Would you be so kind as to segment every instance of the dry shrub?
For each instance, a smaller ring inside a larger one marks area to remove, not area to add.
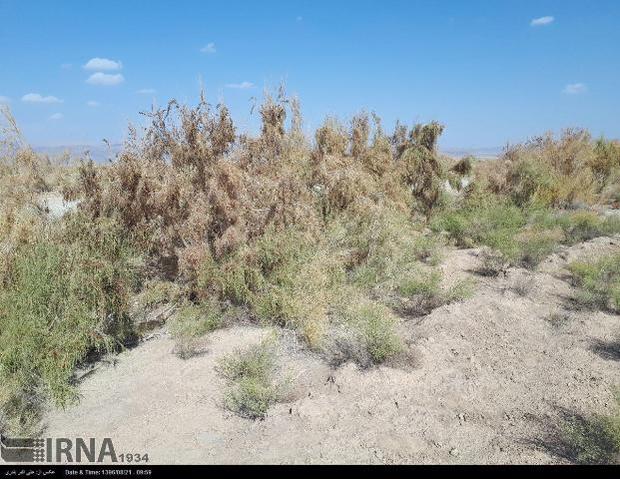
[[[67,198],[82,198],[81,208],[93,217],[106,216],[117,217],[135,241],[157,261],[181,257],[191,270],[191,260],[178,252],[188,247],[191,257],[196,245],[207,242],[214,254],[220,255],[234,248],[244,240],[244,230],[239,228],[240,214],[245,203],[242,172],[234,163],[223,160],[224,154],[228,152],[234,139],[234,129],[225,107],[220,106],[213,112],[203,100],[195,109],[180,107],[172,101],[166,109],[149,113],[152,123],[140,140],[134,129],[117,162],[107,168],[96,168],[91,164],[83,164],[80,168],[78,184],[74,190],[66,192]]]
[[[373,132],[368,115],[362,114],[353,118],[350,135],[335,119],[328,119],[316,134],[316,148],[312,155],[312,186],[324,218],[330,218],[347,209],[365,209],[380,202],[395,205],[404,210],[411,210],[411,196],[407,191],[407,185],[398,179],[398,166],[394,160],[391,145],[388,137],[383,132],[378,118],[373,116],[374,128]],[[371,130],[373,134],[370,141]]]
[[[463,176],[470,175],[473,170],[473,165],[474,157],[468,156],[461,159],[454,164],[451,168],[451,170],[459,175]]]
[[[144,114],[151,123],[141,132],[131,126],[128,139],[116,162],[102,168],[86,161],[77,168],[76,181],[64,190],[66,199],[80,200],[79,210],[93,221],[111,219],[122,226],[133,246],[146,254],[151,279],[181,282],[186,299],[193,304],[203,303],[232,304],[246,308],[255,319],[296,328],[311,347],[319,347],[329,326],[335,291],[348,281],[359,282],[359,288],[372,287],[372,280],[355,280],[367,273],[392,288],[395,279],[376,276],[383,262],[395,270],[405,251],[408,265],[419,260],[418,245],[419,233],[406,238],[412,230],[411,215],[417,210],[428,215],[439,202],[442,170],[436,151],[436,141],[443,128],[438,123],[406,129],[402,145],[383,132],[378,116],[363,113],[353,118],[349,129],[330,119],[316,133],[314,146],[303,137],[298,101],[289,100],[282,89],[275,98],[268,95],[259,110],[262,126],[258,137],[237,136],[226,106],[211,107],[203,98],[194,109],[172,101],[165,107]],[[334,244],[328,234],[334,224],[339,222],[349,238],[358,233],[365,244],[350,245]],[[385,235],[378,219],[383,217],[389,224]],[[345,279],[347,267],[358,270]]]
[[[519,205],[537,204],[555,207],[570,207],[579,203],[591,204],[599,198],[601,192],[609,183],[612,171],[620,165],[620,151],[616,143],[603,140],[593,141],[588,131],[577,129],[567,129],[557,139],[551,134],[533,139],[523,144],[507,148],[503,156],[504,178],[492,178],[493,192],[508,195]]]
[[[604,186],[609,183],[610,176],[620,168],[620,142],[616,141],[607,141],[600,137],[595,143],[594,150],[594,154],[590,159],[588,165],[592,171],[599,185]]]
[[[426,125],[417,125],[411,131],[407,140],[398,147],[403,151],[398,157],[401,169],[401,174],[404,181],[411,189],[417,204],[424,214],[429,217],[435,207],[439,204],[441,197],[441,181],[443,174],[436,150],[436,143],[444,128],[440,123],[433,122]]]
[[[330,327],[330,333],[321,345],[321,352],[332,365],[337,367],[349,361],[353,361],[363,368],[382,363],[400,353],[404,351],[404,344],[397,332],[398,319],[389,308],[360,294],[353,288],[343,288],[332,310],[333,321]]]

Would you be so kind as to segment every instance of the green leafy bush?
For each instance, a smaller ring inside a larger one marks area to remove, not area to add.
[[[580,290],[576,299],[585,306],[609,310],[613,312],[620,312],[620,254],[615,254],[604,257],[597,260],[576,262],[570,265],[570,270]]]
[[[4,391],[2,408],[11,419],[11,426],[17,430],[29,427],[29,419],[35,412],[38,403],[47,398],[52,399],[56,404],[63,405],[76,398],[72,379],[75,368],[92,352],[103,352],[118,349],[133,333],[128,313],[129,298],[137,283],[138,264],[134,260],[134,253],[125,240],[125,235],[119,225],[107,220],[92,223],[77,215],[62,224],[43,227],[38,235],[27,244],[21,245],[14,254],[0,294],[0,376]]]

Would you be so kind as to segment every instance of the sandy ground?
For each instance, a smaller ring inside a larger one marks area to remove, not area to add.
[[[46,418],[46,437],[111,437],[118,453],[148,453],[152,463],[566,463],[553,441],[553,431],[563,413],[589,414],[611,412],[613,386],[620,384],[618,341],[620,317],[601,312],[577,311],[571,303],[572,288],[567,280],[566,264],[579,257],[620,250],[620,239],[600,238],[553,255],[534,273],[513,268],[499,278],[480,277],[473,273],[480,261],[478,249],[451,251],[442,266],[450,278],[471,276],[477,282],[474,296],[466,301],[441,307],[426,317],[403,321],[402,332],[409,344],[411,360],[397,367],[384,366],[365,371],[349,363],[333,371],[323,361],[300,348],[291,334],[282,334],[279,362],[295,386],[291,400],[273,407],[264,421],[243,420],[220,407],[225,384],[213,369],[220,357],[259,341],[268,331],[248,326],[238,326],[209,335],[204,354],[184,361],[172,354],[173,342],[164,332],[102,364],[80,382],[81,403],[64,411],[50,411]],[[529,290],[524,297],[513,290],[515,285]]]

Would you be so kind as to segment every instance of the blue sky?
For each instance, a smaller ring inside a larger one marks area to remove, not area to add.
[[[498,0],[268,1],[68,1],[0,0],[0,101],[9,104],[28,139],[35,145],[80,144],[123,140],[128,122],[144,122],[137,112],[149,109],[154,100],[160,105],[173,98],[195,104],[202,79],[209,102],[226,101],[240,130],[257,128],[257,113],[251,114],[252,97],[261,97],[264,88],[275,88],[284,80],[288,92],[300,96],[307,130],[315,129],[328,114],[344,119],[361,110],[376,111],[389,129],[397,119],[409,123],[436,119],[447,125],[441,145],[445,148],[498,146],[544,132],[571,126],[586,126],[596,135],[620,137],[620,0],[502,1]]]

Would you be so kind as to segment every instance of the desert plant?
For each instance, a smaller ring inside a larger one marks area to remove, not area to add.
[[[457,282],[449,288],[441,287],[442,276],[440,272],[431,270],[430,272],[419,273],[410,277],[403,279],[400,283],[397,290],[399,294],[407,299],[406,310],[409,314],[416,316],[422,316],[443,305],[463,300],[471,296],[473,292],[473,283],[468,280],[462,280]]]
[[[576,414],[565,414],[559,428],[559,432],[557,440],[560,446],[560,452],[566,457],[579,464],[618,464],[620,452],[620,400],[616,391],[615,407],[612,413],[608,415],[596,414],[588,416]]]
[[[133,333],[128,313],[130,295],[137,285],[138,263],[133,260],[135,254],[125,240],[120,225],[104,220],[93,224],[81,215],[76,215],[63,224],[44,226],[29,244],[19,246],[12,259],[4,287],[0,292],[0,378],[13,388],[4,407],[9,403],[17,426],[28,428],[27,422],[37,404],[48,398],[61,405],[75,399],[72,377],[75,368],[92,352],[111,351],[120,348]]]
[[[550,208],[573,208],[614,194],[619,173],[616,142],[594,142],[585,131],[568,131],[559,140],[548,135],[507,150],[500,161],[487,164],[466,158],[458,163],[437,154],[437,143],[444,126],[434,122],[409,128],[399,123],[391,136],[385,133],[377,116],[363,113],[354,117],[349,128],[330,118],[314,134],[314,144],[302,134],[299,104],[281,89],[275,97],[267,96],[259,110],[261,126],[258,136],[238,135],[226,105],[209,106],[203,96],[194,108],[171,101],[163,108],[144,113],[149,123],[142,133],[130,125],[127,141],[115,162],[102,167],[85,158],[75,169],[59,169],[26,145],[9,113],[0,127],[0,292],[0,400],[17,424],[27,424],[48,396],[62,404],[74,396],[70,383],[74,367],[92,352],[114,350],[136,333],[129,305],[145,310],[172,307],[170,325],[181,355],[193,355],[202,335],[227,323],[232,311],[241,311],[255,322],[294,329],[310,348],[329,356],[352,359],[364,367],[386,361],[402,348],[395,311],[403,312],[403,298],[413,314],[426,314],[436,306],[467,297],[472,286],[464,281],[446,289],[432,267],[439,263],[445,236],[461,247],[484,246],[495,273],[514,265],[534,267],[559,244],[568,244],[620,231],[619,221],[579,211],[558,212]],[[261,416],[277,396],[265,378],[249,374],[238,380],[228,400],[231,408],[251,416]],[[40,196],[54,188],[78,203],[78,211],[53,219],[40,205]],[[446,181],[457,193],[448,196]]]
[[[616,254],[612,254],[601,258],[597,260],[573,262],[569,267],[577,286],[580,288],[576,300],[585,306],[609,310],[613,312],[620,312],[620,255]]]
[[[599,236],[612,235],[620,232],[620,219],[614,216],[602,217],[592,211],[578,211],[574,212],[569,212],[557,215],[554,221],[564,232],[564,238],[563,242],[570,245],[589,240]]]
[[[532,292],[536,285],[533,277],[529,275],[520,275],[511,282],[510,289],[518,295],[522,297],[526,297]]]
[[[170,331],[175,341],[175,353],[183,359],[187,359],[195,355],[200,351],[199,346],[199,339],[206,334],[224,326],[228,320],[220,305],[214,301],[197,304],[184,304],[180,306],[170,321]]]
[[[363,297],[354,289],[346,288],[341,291],[340,301],[333,305],[333,312],[334,322],[326,339],[322,346],[322,352],[335,367],[348,361],[353,361],[363,368],[382,363],[403,351],[404,345],[397,332],[398,320],[388,307]]]
[[[564,131],[560,137],[556,138],[551,134],[532,139],[524,144],[509,147],[505,152],[503,158],[506,162],[506,175],[503,182],[496,182],[500,191],[511,196],[518,205],[537,204],[559,207],[568,207],[580,203],[594,203],[612,178],[612,171],[617,168],[619,157],[617,143],[602,140],[594,141],[586,130],[570,129]]]
[[[267,414],[269,407],[281,399],[286,387],[286,382],[278,382],[276,378],[277,368],[275,352],[275,343],[268,339],[243,351],[237,351],[222,359],[218,367],[218,371],[229,383],[229,389],[224,398],[224,407],[241,416],[252,419],[263,419]]]
[[[443,173],[436,151],[436,143],[444,128],[440,123],[433,122],[426,125],[418,125],[410,132],[409,141],[398,158],[401,168],[403,180],[409,186],[418,205],[428,217],[441,201],[441,181]]]

